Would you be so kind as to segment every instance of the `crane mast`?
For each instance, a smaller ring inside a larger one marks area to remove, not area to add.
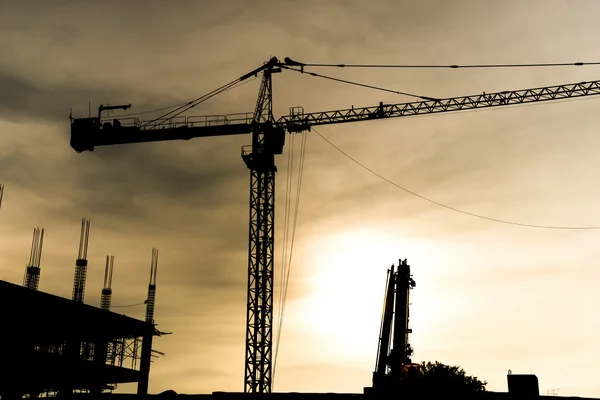
[[[247,146],[242,148],[242,157],[250,171],[250,178],[248,272],[245,357],[245,381],[244,385],[246,393],[269,393],[271,390],[272,362],[273,309],[274,237],[275,201],[275,177],[277,170],[273,156],[283,153],[285,131],[281,128],[273,126],[274,120],[272,112],[272,74],[282,70],[273,64],[264,70],[257,103],[253,118],[252,131],[252,144],[249,150]]]
[[[309,113],[305,113],[301,107],[291,108],[289,114],[276,120],[273,116],[272,75],[302,64],[286,58],[284,64],[274,57],[261,66],[240,77],[237,83],[262,73],[262,79],[257,102],[254,112],[212,116],[165,118],[142,123],[137,118],[102,120],[102,111],[113,109],[128,109],[131,104],[116,106],[100,106],[97,117],[73,118],[71,114],[71,146],[76,152],[93,151],[96,146],[192,139],[192,138],[251,134],[252,141],[251,146],[244,146],[241,152],[242,158],[250,172],[248,272],[244,389],[248,393],[267,393],[271,391],[272,334],[273,308],[273,272],[275,189],[275,177],[277,170],[273,156],[283,153],[286,131],[290,133],[308,131],[314,126],[355,122],[505,106],[580,97],[600,94],[600,80],[570,84],[440,99],[427,98],[423,101],[395,104],[381,104],[374,106]]]

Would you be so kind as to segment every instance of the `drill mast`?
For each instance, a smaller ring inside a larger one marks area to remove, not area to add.
[[[405,377],[405,367],[411,364],[411,357],[413,353],[413,349],[409,342],[409,334],[413,332],[409,327],[409,300],[410,290],[416,286],[411,274],[407,260],[399,260],[398,270],[394,271],[394,264],[388,271],[385,301],[380,333],[376,367],[373,376],[373,388],[378,391],[382,391],[388,386],[388,382],[399,382]]]

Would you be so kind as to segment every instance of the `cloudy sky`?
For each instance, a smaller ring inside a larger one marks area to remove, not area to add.
[[[152,246],[160,248],[156,318],[160,329],[174,333],[156,340],[154,348],[167,354],[152,364],[150,390],[194,393],[243,390],[248,214],[248,171],[240,157],[240,146],[248,144],[250,137],[208,138],[191,141],[97,148],[93,153],[76,154],[69,146],[69,108],[79,117],[101,104],[133,103],[132,113],[169,106],[193,99],[254,69],[272,56],[321,63],[460,64],[598,61],[597,47],[599,2],[593,0],[419,1],[309,1],[210,0],[138,1],[0,0],[0,182],[6,186],[0,217],[0,279],[21,284],[34,226],[45,228],[40,290],[70,298],[81,217],[92,219],[86,302],[98,306],[106,254],[115,254],[114,306],[138,303],[146,297]],[[276,391],[359,392],[370,383],[375,360],[386,269],[399,258],[409,259],[417,285],[412,298],[412,340],[416,361],[436,360],[462,366],[469,373],[488,381],[490,390],[506,391],[506,373],[536,373],[542,391],[559,388],[561,395],[600,396],[596,373],[600,328],[596,313],[600,231],[535,229],[486,221],[444,209],[403,192],[352,162],[312,131],[308,135],[292,264],[274,385]],[[529,106],[322,127],[316,130],[349,155],[392,182],[428,198],[465,211],[525,224],[599,226],[598,152],[599,98]],[[315,72],[420,95],[446,97],[600,79],[600,66],[541,69],[322,69]],[[279,117],[293,105],[310,112],[412,100],[406,97],[354,87],[286,71],[274,77],[274,111]],[[257,79],[197,107],[190,116],[253,111],[259,84]],[[298,136],[279,159],[276,283],[281,280],[287,153],[300,154]],[[142,319],[143,306],[113,309]]]

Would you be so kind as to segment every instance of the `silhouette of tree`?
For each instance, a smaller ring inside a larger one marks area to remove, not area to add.
[[[486,391],[487,381],[482,381],[473,376],[468,376],[460,366],[451,366],[435,361],[434,363],[430,362],[421,362],[422,375],[418,379],[419,386],[428,388],[436,391],[440,390],[449,393],[458,393],[481,392]]]

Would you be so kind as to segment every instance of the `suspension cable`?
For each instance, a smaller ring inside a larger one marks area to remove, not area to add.
[[[190,101],[185,102],[169,106],[149,110],[136,112],[132,113],[120,114],[112,116],[112,118],[119,118],[136,116],[146,114],[155,113],[153,112],[163,111],[178,107],[184,106],[190,103]],[[247,80],[239,82],[236,84],[222,91],[221,93],[237,88],[253,81],[258,78],[258,76],[254,76]]]
[[[288,155],[286,177],[285,202],[284,209],[284,226],[283,230],[281,272],[279,295],[279,303],[277,319],[277,327],[276,331],[277,335],[276,342],[276,347],[274,353],[274,364],[276,364],[280,331],[282,316],[282,312],[284,297],[285,278],[288,266],[287,259],[289,236],[290,205],[291,201],[291,192],[293,172],[293,158],[295,139],[294,141],[295,135],[292,135],[290,144],[288,150]]]
[[[111,308],[121,308],[132,307],[142,305],[143,305],[147,302],[143,301],[145,302],[133,303],[134,304],[117,305],[111,305]]]
[[[173,118],[192,108],[232,87],[234,85],[239,82],[239,79],[236,79],[198,98],[186,103],[182,106],[178,107],[177,108],[158,117],[143,124],[140,128],[141,129],[159,120],[167,118]],[[168,116],[173,113],[175,114]]]
[[[192,108],[205,101],[231,88],[237,84],[251,77],[254,73],[258,74],[260,68],[258,68],[250,73],[244,75],[212,91],[189,102],[188,102],[181,106],[152,120],[147,122],[139,128],[141,129],[157,121],[165,118],[169,116],[169,118],[173,118]],[[174,113],[176,113],[170,116],[168,115]]]
[[[449,68],[453,69],[462,68],[519,68],[542,67],[563,67],[600,65],[600,61],[594,62],[579,62],[557,63],[532,63],[486,64],[478,64],[464,65],[452,64],[448,65],[422,64],[409,65],[407,64],[351,64],[309,63],[303,63],[289,60],[289,65],[296,65],[304,67],[325,67],[348,68]]]
[[[297,182],[295,203],[294,208],[294,216],[291,228],[291,239],[288,239],[290,248],[287,260],[283,288],[283,294],[281,302],[281,309],[278,327],[278,331],[276,341],[276,347],[274,355],[274,359],[272,383],[274,384],[274,380],[276,371],[277,360],[278,356],[285,310],[286,301],[293,256],[293,251],[296,233],[299,210],[300,199],[306,152],[307,133],[303,131],[301,139],[301,147],[300,151]]]
[[[399,189],[414,196],[438,206],[459,213],[477,218],[499,223],[517,226],[542,229],[565,230],[596,230],[600,229],[600,226],[565,226],[545,225],[531,224],[505,220],[486,216],[470,212],[456,208],[428,198],[406,188],[390,180],[363,164],[326,138],[313,127],[312,130],[326,142],[335,149],[350,160],[373,175]]]
[[[372,85],[342,79],[311,72],[304,71],[303,69],[292,68],[283,66],[282,68],[308,75],[325,79],[347,84],[353,85],[370,89],[392,93],[394,94],[407,96],[416,98],[424,100],[436,100],[435,98],[427,96],[418,95],[410,93],[394,90]]]

